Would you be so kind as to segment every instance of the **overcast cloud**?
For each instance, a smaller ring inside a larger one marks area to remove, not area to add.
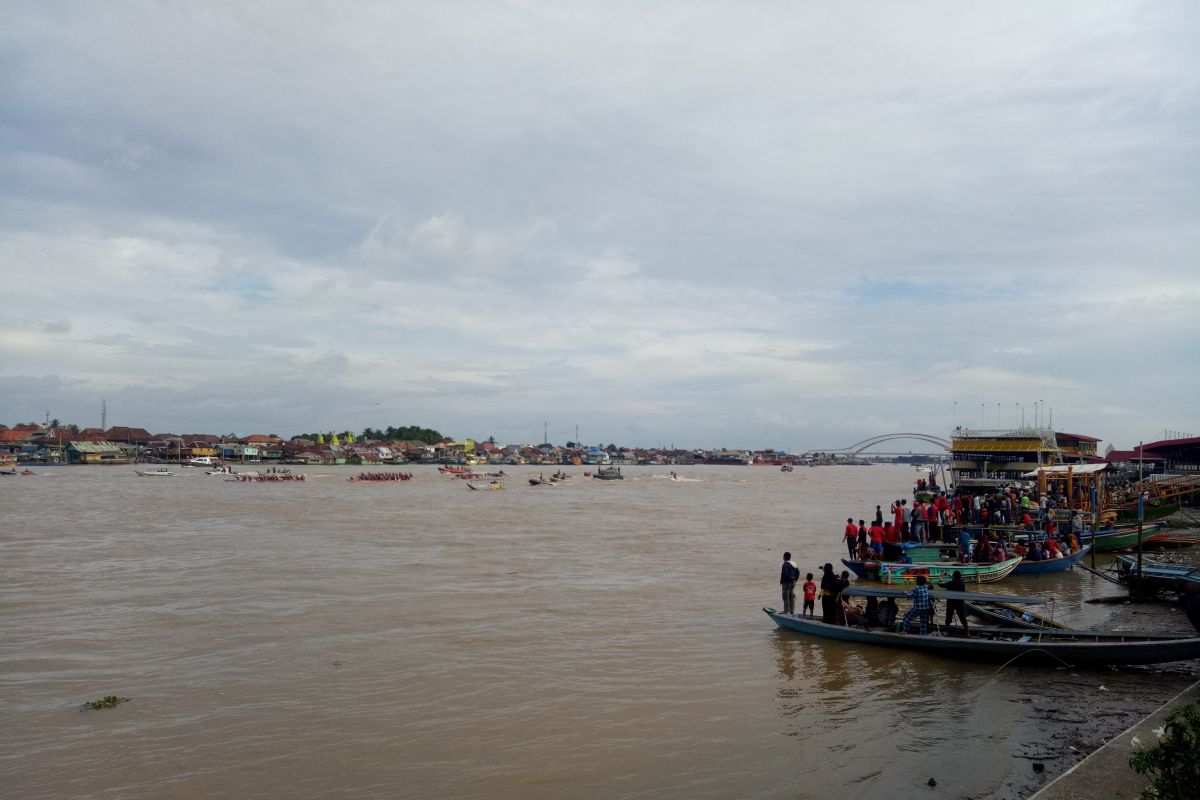
[[[97,426],[102,399],[110,422],[165,432],[279,433],[416,424],[461,437],[537,442],[547,420],[552,438],[685,447],[833,447],[892,430],[948,434],[953,424],[1010,425],[1042,400],[1058,427],[1127,447],[1171,429],[1200,432],[1200,223],[1200,9],[1192,3],[1075,3],[103,3],[9,4],[0,27],[0,422],[54,418]]]

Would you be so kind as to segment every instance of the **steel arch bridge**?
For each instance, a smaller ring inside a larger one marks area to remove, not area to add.
[[[937,446],[948,451],[952,443],[947,439],[928,434],[911,432],[885,434],[866,439],[844,448],[826,451],[833,453],[844,453],[850,456],[855,457],[865,450],[888,441],[907,439],[923,441]]]

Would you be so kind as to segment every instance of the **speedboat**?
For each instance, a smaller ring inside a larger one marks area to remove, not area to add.
[[[219,459],[211,456],[198,456],[189,459],[186,464],[189,466],[212,467],[219,466]]]
[[[175,473],[165,468],[160,468],[148,471],[134,470],[139,476],[148,477],[167,477],[174,476]]]

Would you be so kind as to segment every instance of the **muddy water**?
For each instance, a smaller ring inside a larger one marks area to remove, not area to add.
[[[760,607],[777,604],[778,561],[790,548],[805,572],[841,556],[840,526],[909,491],[912,469],[877,466],[796,469],[684,467],[681,481],[667,480],[667,468],[625,468],[626,481],[602,482],[576,477],[555,488],[532,488],[525,480],[537,469],[515,468],[504,492],[472,492],[461,482],[418,467],[415,481],[399,484],[346,484],[352,468],[308,468],[305,483],[242,485],[187,469],[175,478],[139,478],[130,467],[41,469],[38,476],[0,478],[0,687],[0,783],[9,797],[184,798],[232,797],[695,798],[903,795],[919,790],[931,797],[1016,795],[1043,778],[1028,775],[1033,757],[1067,766],[1086,743],[1063,735],[1092,694],[1110,704],[1113,727],[1178,690],[1189,678],[1146,671],[1095,674],[960,664],[891,650],[823,644],[775,629]],[[1055,595],[1057,616],[1082,625],[1100,625],[1111,611],[1082,603],[1105,588],[1079,571],[1006,584],[1006,590]],[[79,704],[111,693],[133,699],[116,709],[79,713]]]

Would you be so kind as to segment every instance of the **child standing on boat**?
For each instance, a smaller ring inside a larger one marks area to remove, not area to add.
[[[802,614],[806,611],[810,619],[815,617],[815,601],[817,589],[816,585],[813,580],[813,573],[808,573],[802,588],[803,592],[803,605]]]

